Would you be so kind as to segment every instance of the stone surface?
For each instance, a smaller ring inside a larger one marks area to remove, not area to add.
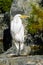
[[[30,15],[31,9],[32,9],[31,4],[31,3],[35,2],[33,3],[38,2],[40,2],[42,0],[13,0],[13,1],[10,12],[11,16],[11,20],[13,16],[17,14],[25,14]]]
[[[0,58],[0,65],[43,65],[43,56],[37,55],[33,56],[25,56],[21,57],[23,56],[19,57],[21,56],[15,57],[11,57],[7,58],[9,57],[3,58],[5,57]]]

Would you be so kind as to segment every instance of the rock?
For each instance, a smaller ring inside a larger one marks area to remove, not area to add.
[[[26,38],[25,42],[27,46],[30,45],[34,44],[33,43],[33,39],[31,35],[31,34],[28,33],[26,37]]]
[[[10,12],[11,16],[11,21],[12,19],[12,17],[17,14],[27,14],[27,16],[29,11],[30,13],[31,8],[29,2],[31,1],[29,0],[21,0],[23,1],[19,0],[13,0],[13,1]],[[28,7],[28,5],[29,5],[29,6]]]
[[[29,46],[25,46],[23,50],[20,51],[20,55],[22,56],[29,55],[31,52],[31,47]]]
[[[0,65],[43,65],[43,56],[37,55],[33,56],[27,56],[23,57],[25,56],[21,57],[22,56],[14,57],[8,57],[10,58],[7,57],[3,58],[5,57],[0,57]]]
[[[33,2],[31,3],[35,2],[33,3],[38,2],[40,2],[40,0],[35,1],[37,0],[13,0],[13,1],[10,12],[11,16],[11,21],[12,19],[12,17],[16,14],[25,14],[30,15],[31,10],[32,8],[30,3]]]
[[[35,65],[35,62],[28,61],[26,65]]]

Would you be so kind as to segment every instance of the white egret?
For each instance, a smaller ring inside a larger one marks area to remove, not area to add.
[[[14,43],[17,49],[18,53],[19,55],[20,53],[20,51],[23,50],[24,46],[24,26],[23,26],[21,18],[25,18],[29,17],[29,16],[18,14],[17,15],[16,14],[11,22],[11,33],[12,37],[15,42]]]

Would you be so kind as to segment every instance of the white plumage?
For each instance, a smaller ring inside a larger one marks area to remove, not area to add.
[[[17,41],[14,43],[17,49],[18,51],[19,49],[19,44],[20,44],[20,50],[22,50],[24,46],[24,27],[22,23],[22,19],[21,21],[22,15],[21,14],[17,14],[17,16],[16,14],[11,22],[11,33],[13,40]],[[22,17],[25,18],[25,16]],[[27,17],[27,16],[26,15],[26,17]],[[20,43],[19,43],[19,42],[20,42]]]
[[[20,42],[20,50],[22,50],[24,45],[23,43],[24,41],[24,27],[22,23],[22,21],[20,17],[22,15],[18,14],[17,15],[16,14],[11,22],[11,32],[13,40],[18,41],[14,43],[18,51],[19,49],[19,43],[17,42]]]

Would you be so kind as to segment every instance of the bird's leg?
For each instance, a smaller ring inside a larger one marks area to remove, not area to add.
[[[19,41],[19,46],[18,55],[20,55],[20,43]]]

